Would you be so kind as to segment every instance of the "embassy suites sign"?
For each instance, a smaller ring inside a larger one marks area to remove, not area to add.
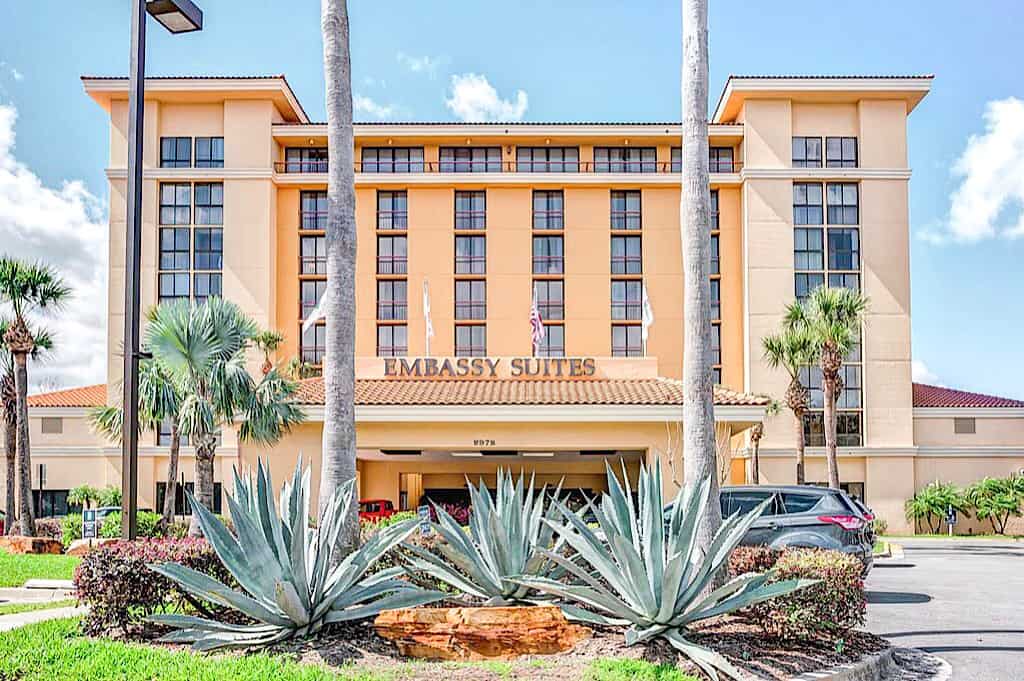
[[[405,379],[419,379],[423,378],[469,380],[508,378],[536,379],[541,378],[564,379],[586,379],[595,377],[597,370],[597,361],[591,357],[575,358],[556,357],[548,358],[526,357],[422,358],[384,358],[384,378]]]

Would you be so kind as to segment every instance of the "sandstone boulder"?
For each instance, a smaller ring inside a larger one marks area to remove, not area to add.
[[[66,552],[69,555],[81,556],[84,555],[93,549],[108,543],[115,543],[122,540],[119,538],[99,538],[95,539],[79,539],[72,541]]]
[[[460,660],[509,659],[528,654],[553,654],[571,649],[581,640],[590,636],[590,629],[569,623],[559,608],[552,606],[529,606],[525,607],[441,608],[419,608],[384,611],[374,620],[377,634],[395,642],[402,655],[426,659]]]
[[[16,554],[61,554],[63,550],[62,544],[59,540],[42,537],[28,537],[16,535],[0,537],[0,549]]]

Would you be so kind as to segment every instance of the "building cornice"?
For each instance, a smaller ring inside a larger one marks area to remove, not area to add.
[[[869,458],[888,457],[912,457],[917,455],[919,448],[915,446],[875,447],[839,447],[837,453],[840,458],[848,458],[865,457]],[[792,448],[760,447],[759,456],[770,458],[795,458],[795,452]],[[824,458],[827,450],[823,447],[806,447],[805,452],[805,457],[814,458]],[[744,455],[749,456],[749,448],[745,448]]]
[[[396,123],[353,124],[354,137],[399,137],[427,138],[436,137],[533,137],[542,136],[559,137],[607,137],[614,138],[637,137],[677,137],[681,139],[682,128],[680,123],[624,123],[618,124],[572,123],[559,124],[543,123],[491,124],[474,123]],[[283,138],[305,138],[326,136],[327,123],[309,123],[305,124],[273,124],[272,129],[273,136]],[[708,137],[744,137],[743,124],[708,124]]]
[[[120,447],[108,445],[78,446],[48,445],[39,445],[33,444],[32,449],[33,457],[73,458],[78,457],[121,457],[122,451]],[[145,457],[165,457],[169,455],[168,448],[151,445],[145,445],[138,448],[139,455]],[[216,457],[233,458],[238,458],[238,451],[236,447],[218,447],[216,451]],[[195,455],[195,448],[182,446],[178,456],[189,458]]]
[[[912,172],[909,168],[850,168],[846,169],[832,168],[745,168],[740,172],[741,179],[782,179],[819,181],[836,180],[856,180],[860,179],[877,180],[910,180]]]
[[[552,405],[409,406],[405,405],[371,406],[355,406],[356,423],[423,422],[561,422],[674,422],[681,418],[680,407],[669,405]],[[754,406],[714,406],[715,421],[734,423],[755,423],[763,420],[766,408]],[[318,404],[302,407],[308,421],[323,422],[325,408]]]
[[[213,168],[209,169],[193,168],[181,168],[177,169],[161,168],[144,168],[143,173],[144,180],[167,181],[212,181],[234,179],[270,179],[274,177],[273,171],[269,168]],[[127,180],[127,168],[107,168],[105,172],[108,180]]]
[[[1024,418],[1024,407],[991,407],[987,408],[975,407],[914,407],[913,412],[913,418],[979,418],[983,419],[1000,418]]]
[[[425,186],[478,185],[484,186],[521,185],[539,186],[548,184],[559,186],[575,185],[596,186],[636,186],[641,185],[678,186],[680,182],[680,173],[528,173],[503,172],[493,173],[355,173],[356,186],[398,185],[407,186]],[[327,173],[273,173],[274,182],[279,185],[327,185]],[[710,173],[710,181],[713,186],[730,185],[739,185],[741,181],[740,173]]]

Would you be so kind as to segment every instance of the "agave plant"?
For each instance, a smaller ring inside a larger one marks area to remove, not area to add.
[[[173,580],[191,594],[205,600],[236,609],[259,624],[232,624],[186,615],[153,615],[149,621],[178,628],[160,640],[167,642],[190,642],[195,650],[256,647],[314,633],[327,624],[371,617],[386,609],[417,606],[446,598],[444,593],[423,590],[399,578],[403,568],[390,568],[365,577],[368,568],[382,555],[417,530],[416,518],[382,529],[360,548],[342,559],[336,555],[336,539],[343,526],[345,513],[352,501],[354,479],[342,486],[321,511],[317,528],[310,528],[310,472],[299,463],[291,481],[282,485],[279,513],[275,507],[269,470],[259,460],[255,478],[234,473],[235,495],[226,497],[237,538],[204,505],[188,494],[193,513],[198,514],[204,535],[243,591],[236,590],[206,575],[175,563],[152,565],[150,569]]]
[[[717,653],[686,639],[687,627],[697,621],[724,614],[813,584],[815,580],[789,580],[770,583],[772,573],[743,575],[719,587],[711,589],[715,577],[724,569],[730,553],[764,509],[767,502],[745,515],[735,514],[724,521],[704,556],[697,546],[696,531],[700,508],[709,501],[709,480],[688,495],[681,489],[668,513],[663,510],[661,463],[656,463],[652,472],[641,465],[638,486],[638,504],[634,503],[627,476],[623,487],[609,466],[607,472],[609,491],[593,509],[600,528],[597,532],[575,515],[562,512],[566,522],[546,521],[583,560],[585,565],[574,563],[553,552],[540,551],[583,583],[566,584],[547,577],[525,575],[514,579],[520,584],[552,594],[585,607],[562,603],[562,608],[568,617],[595,624],[626,626],[625,638],[628,646],[660,636],[691,659],[712,678],[718,680],[717,669],[736,679],[743,673]]]
[[[527,485],[523,474],[514,482],[511,471],[498,469],[496,494],[493,499],[485,482],[481,479],[477,488],[467,481],[472,507],[467,533],[443,507],[434,504],[437,520],[434,526],[444,541],[438,545],[439,556],[414,545],[405,547],[415,556],[409,559],[410,568],[422,571],[466,593],[486,600],[486,605],[497,605],[549,598],[528,586],[512,581],[511,577],[522,575],[560,579],[566,570],[546,554],[560,552],[564,543],[554,537],[555,524],[566,510],[562,504],[560,484],[554,491],[545,510],[546,487],[535,493],[533,475]]]

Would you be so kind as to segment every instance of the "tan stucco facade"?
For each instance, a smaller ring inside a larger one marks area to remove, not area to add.
[[[401,280],[407,286],[407,357],[427,355],[422,289],[429,284],[432,328],[430,356],[456,355],[455,281],[486,280],[486,355],[494,357],[531,356],[529,314],[534,280],[564,282],[564,356],[593,358],[612,367],[612,280],[643,281],[655,316],[644,354],[629,371],[642,376],[680,378],[683,339],[678,176],[671,164],[680,135],[679,124],[382,124],[356,125],[356,161],[365,149],[421,148],[422,168],[404,173],[356,171],[357,353],[366,371],[378,349],[378,315],[378,281]],[[709,143],[731,155],[732,162],[712,167],[711,188],[718,193],[721,383],[739,392],[782,396],[788,380],[761,360],[761,337],[778,327],[784,306],[794,298],[794,184],[856,184],[858,216],[859,251],[858,282],[872,302],[863,333],[860,404],[848,411],[860,419],[859,445],[841,448],[841,479],[856,484],[893,530],[904,530],[903,502],[925,483],[940,478],[965,483],[988,474],[1006,474],[1024,466],[1024,412],[978,417],[976,435],[954,435],[951,414],[915,412],[912,398],[907,127],[910,114],[930,88],[929,78],[733,78],[727,85],[709,128]],[[155,79],[147,85],[143,203],[143,307],[157,304],[160,267],[160,186],[166,183],[215,183],[223,186],[223,293],[263,325],[285,334],[278,362],[303,355],[300,302],[302,282],[325,278],[302,266],[300,239],[321,234],[302,223],[302,193],[327,188],[321,166],[292,171],[288,149],[326,147],[326,125],[310,123],[283,78],[187,80]],[[360,494],[394,500],[426,489],[459,487],[465,475],[492,475],[499,464],[536,473],[539,480],[601,490],[605,460],[623,458],[633,471],[641,460],[667,459],[676,418],[633,413],[565,420],[518,418],[496,406],[480,419],[425,420],[398,410],[392,418],[358,423]],[[88,431],[84,409],[33,409],[33,459],[48,465],[47,487],[57,489],[119,482],[119,450]],[[125,80],[86,78],[85,89],[110,115],[110,286],[108,300],[108,401],[117,401],[123,319],[127,90]],[[215,479],[229,481],[231,465],[267,457],[277,480],[290,471],[299,455],[312,464],[318,480],[321,429],[315,408],[310,420],[278,445],[264,450],[239,443],[226,431]],[[785,412],[768,420],[761,448],[761,481],[784,484],[794,481],[792,417]],[[161,137],[223,137],[223,167],[161,167]],[[793,167],[793,138],[855,138],[856,162],[850,167]],[[747,430],[758,414],[721,412],[717,417],[731,451],[730,482],[742,482],[751,476]],[[580,172],[523,172],[515,162],[523,148],[575,148]],[[481,173],[449,172],[439,165],[443,148],[499,148],[500,166]],[[140,468],[141,506],[153,506],[167,456],[152,434],[144,435]],[[486,273],[469,276],[455,273],[455,235],[477,234],[486,238]],[[472,232],[454,230],[456,191],[483,191],[486,198],[486,227]],[[600,172],[598,148],[653,149],[653,160],[639,172]],[[536,276],[532,269],[533,236],[561,235],[564,248],[563,272]],[[610,267],[612,236],[635,236],[642,239],[642,274],[614,274]],[[553,231],[532,230],[534,191],[561,190],[563,227]],[[378,275],[377,237],[406,236],[408,257],[405,273]],[[378,194],[405,191],[408,230],[378,230]],[[640,230],[612,229],[612,191],[640,192]],[[826,480],[821,448],[810,447],[807,480]],[[461,458],[453,454],[483,449],[510,451],[513,457]],[[39,421],[61,416],[63,434],[42,435]],[[181,468],[190,482],[193,468],[187,451]],[[579,452],[615,452],[614,458]]]

